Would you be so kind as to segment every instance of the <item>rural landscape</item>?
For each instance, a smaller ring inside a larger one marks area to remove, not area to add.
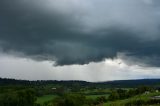
[[[0,106],[160,106],[160,0],[0,0]]]
[[[124,80],[103,82],[99,82],[93,83],[94,82],[76,81],[27,81],[23,80],[7,79],[0,79],[0,106],[159,106],[160,104],[160,79],[153,79],[131,80]]]

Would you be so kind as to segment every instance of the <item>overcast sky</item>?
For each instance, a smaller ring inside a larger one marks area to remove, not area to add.
[[[0,77],[14,78],[19,79],[38,80],[75,80],[98,81],[129,79],[154,78],[160,78],[160,8],[160,0],[0,0]]]

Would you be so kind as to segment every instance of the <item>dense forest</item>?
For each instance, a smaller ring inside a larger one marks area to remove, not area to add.
[[[56,84],[61,84],[65,86],[69,86],[69,87],[75,84],[77,84],[81,86],[99,86],[104,87],[102,86],[110,88],[111,86],[111,88],[116,87],[135,87],[144,85],[151,86],[155,86],[160,84],[160,79],[145,79],[129,80],[118,80],[114,81],[98,82],[94,82],[78,81],[71,80],[65,81],[49,80],[39,80],[35,81],[23,80],[10,79],[4,78],[0,78],[0,83],[1,87],[3,85],[20,85],[18,84],[25,85],[41,85]]]

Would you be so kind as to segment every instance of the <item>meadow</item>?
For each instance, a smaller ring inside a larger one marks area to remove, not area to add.
[[[44,103],[52,100],[58,96],[56,95],[43,95],[45,96],[38,97],[36,101],[36,103],[40,104],[44,104]]]
[[[152,92],[154,93],[144,94],[136,95],[136,96],[122,100],[111,101],[103,104],[103,106],[133,106],[135,105],[134,104],[132,105],[127,103],[133,103],[136,101],[143,101],[147,102],[147,101],[151,100],[151,98],[155,96],[159,96],[160,94],[159,92]],[[137,104],[134,106],[148,106],[152,105],[150,106],[159,106],[159,102],[158,104],[151,103],[153,104]]]

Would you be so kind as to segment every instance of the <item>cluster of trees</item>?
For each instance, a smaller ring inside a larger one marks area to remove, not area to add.
[[[134,89],[124,90],[126,89],[118,89],[112,90],[112,91],[108,99],[108,100],[112,101],[117,100],[124,99],[137,95],[145,93],[146,91],[151,92],[154,90],[150,87],[146,86],[142,86]]]
[[[130,101],[125,104],[125,106],[152,106],[150,105],[160,104],[160,99],[150,99],[146,100],[142,99],[136,99],[131,101]],[[159,105],[157,105],[157,106],[158,106]]]
[[[82,94],[74,93],[68,93],[62,96],[60,96],[56,98],[52,101],[48,102],[45,103],[44,106],[95,106],[103,103],[107,101],[106,97],[102,96],[101,97],[97,97],[95,100],[93,99],[86,98],[86,96]]]
[[[36,101],[36,97],[35,92],[33,89],[23,89],[25,90],[21,90],[10,92],[6,92],[2,94],[0,94],[0,106],[36,106],[35,101]]]

